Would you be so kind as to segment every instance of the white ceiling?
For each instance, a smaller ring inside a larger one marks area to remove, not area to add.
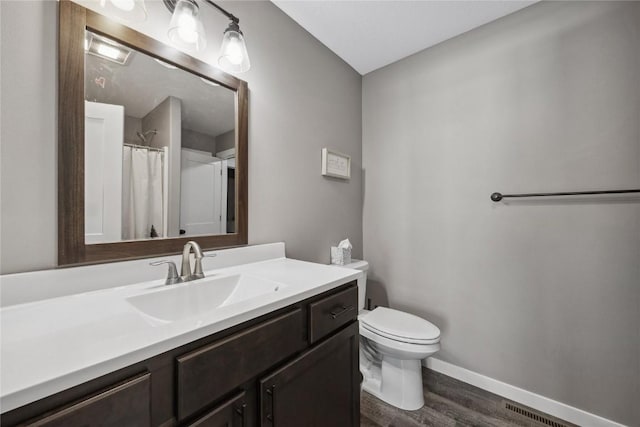
[[[316,0],[271,0],[278,7],[356,70],[363,75],[439,43],[535,3],[535,1],[489,1],[485,0],[465,1],[418,1],[388,0],[384,1]]]

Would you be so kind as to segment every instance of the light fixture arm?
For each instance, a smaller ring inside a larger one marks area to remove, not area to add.
[[[203,0],[207,3],[214,7],[221,13],[231,20],[233,22],[237,24],[239,24],[239,18],[238,18],[221,7],[214,3],[210,0]]]
[[[210,0],[202,0],[209,4],[215,8],[221,13],[231,20],[233,22],[237,24],[239,23],[239,18],[230,13]],[[171,13],[174,11],[177,0],[163,0],[164,4]]]

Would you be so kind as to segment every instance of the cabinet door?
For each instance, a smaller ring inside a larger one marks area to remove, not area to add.
[[[272,374],[260,380],[260,420],[262,426],[293,427],[342,427],[359,427],[359,383],[358,322],[353,322],[344,329],[287,364]]]
[[[25,424],[30,427],[87,427],[94,426],[109,427],[136,426],[150,426],[150,374],[146,373],[115,386],[96,395],[77,402],[70,406],[46,415]]]
[[[241,392],[223,403],[205,415],[189,425],[189,427],[243,427],[247,425],[246,421],[247,413],[247,404],[245,396],[245,392]]]

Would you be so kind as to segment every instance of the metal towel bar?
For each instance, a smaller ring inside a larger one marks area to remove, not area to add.
[[[581,195],[592,195],[613,194],[636,193],[640,193],[640,189],[627,189],[625,190],[611,190],[593,191],[571,192],[542,193],[535,193],[513,194],[504,194],[497,192],[493,193],[490,197],[493,202],[498,202],[505,198],[515,198],[538,197],[570,196]]]

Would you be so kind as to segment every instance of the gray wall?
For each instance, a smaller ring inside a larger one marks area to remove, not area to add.
[[[137,132],[142,132],[142,119],[124,115],[124,139],[125,143],[130,143],[138,145],[144,145],[142,141],[137,134]]]
[[[249,243],[286,241],[288,256],[312,261],[329,262],[329,246],[348,236],[354,243],[354,255],[361,255],[362,238],[361,129],[361,76],[269,2],[247,2],[227,2],[228,9],[241,18],[252,62],[252,70],[241,76],[249,85]],[[2,195],[1,206],[2,246],[0,272],[5,273],[50,268],[56,265],[57,238],[56,106],[57,33],[56,1],[6,2],[0,3],[2,19],[2,98]],[[321,147],[330,147],[350,155],[353,162],[353,178],[347,182],[325,179],[320,175]],[[201,57],[215,57],[227,20],[210,7],[203,7],[202,12],[208,27],[208,49]],[[170,16],[159,2],[148,2],[147,7],[154,18],[136,28],[162,40],[166,40],[166,29]],[[23,38],[15,35],[24,33],[25,24],[31,29]]]
[[[167,217],[168,227],[167,236],[172,237],[178,237],[180,228],[181,175],[182,121],[182,104],[179,98],[169,96],[142,118],[142,132],[157,130],[157,134],[151,139],[150,145],[157,148],[169,147],[168,152],[168,212]]]
[[[230,149],[235,148],[235,129],[216,136],[216,152],[224,151]]]
[[[56,2],[16,2],[0,1],[0,232],[0,272],[7,272],[40,269],[57,265],[57,148],[56,144],[57,120],[57,43]],[[27,22],[29,30],[25,32]]]
[[[213,136],[188,129],[182,127],[182,147],[206,152],[215,155],[216,151],[216,138]]]
[[[387,297],[391,306],[421,315],[437,324],[442,330],[442,349],[436,357],[479,373],[629,425],[640,426],[640,250],[640,201],[622,198],[491,203],[490,193],[639,188],[640,174],[640,2],[548,2],[535,5],[363,77],[364,257],[371,263],[373,280],[372,294],[381,302]]]
[[[226,5],[239,16],[250,48],[252,68],[246,75],[249,85],[249,192],[250,198],[249,239],[253,244],[284,240],[287,245],[287,256],[326,263],[330,260],[330,247],[346,237],[352,239],[355,257],[362,256],[362,238],[361,125],[361,76],[269,2],[230,2]],[[352,177],[350,181],[331,180],[321,176],[321,150],[325,146],[352,156]]]

